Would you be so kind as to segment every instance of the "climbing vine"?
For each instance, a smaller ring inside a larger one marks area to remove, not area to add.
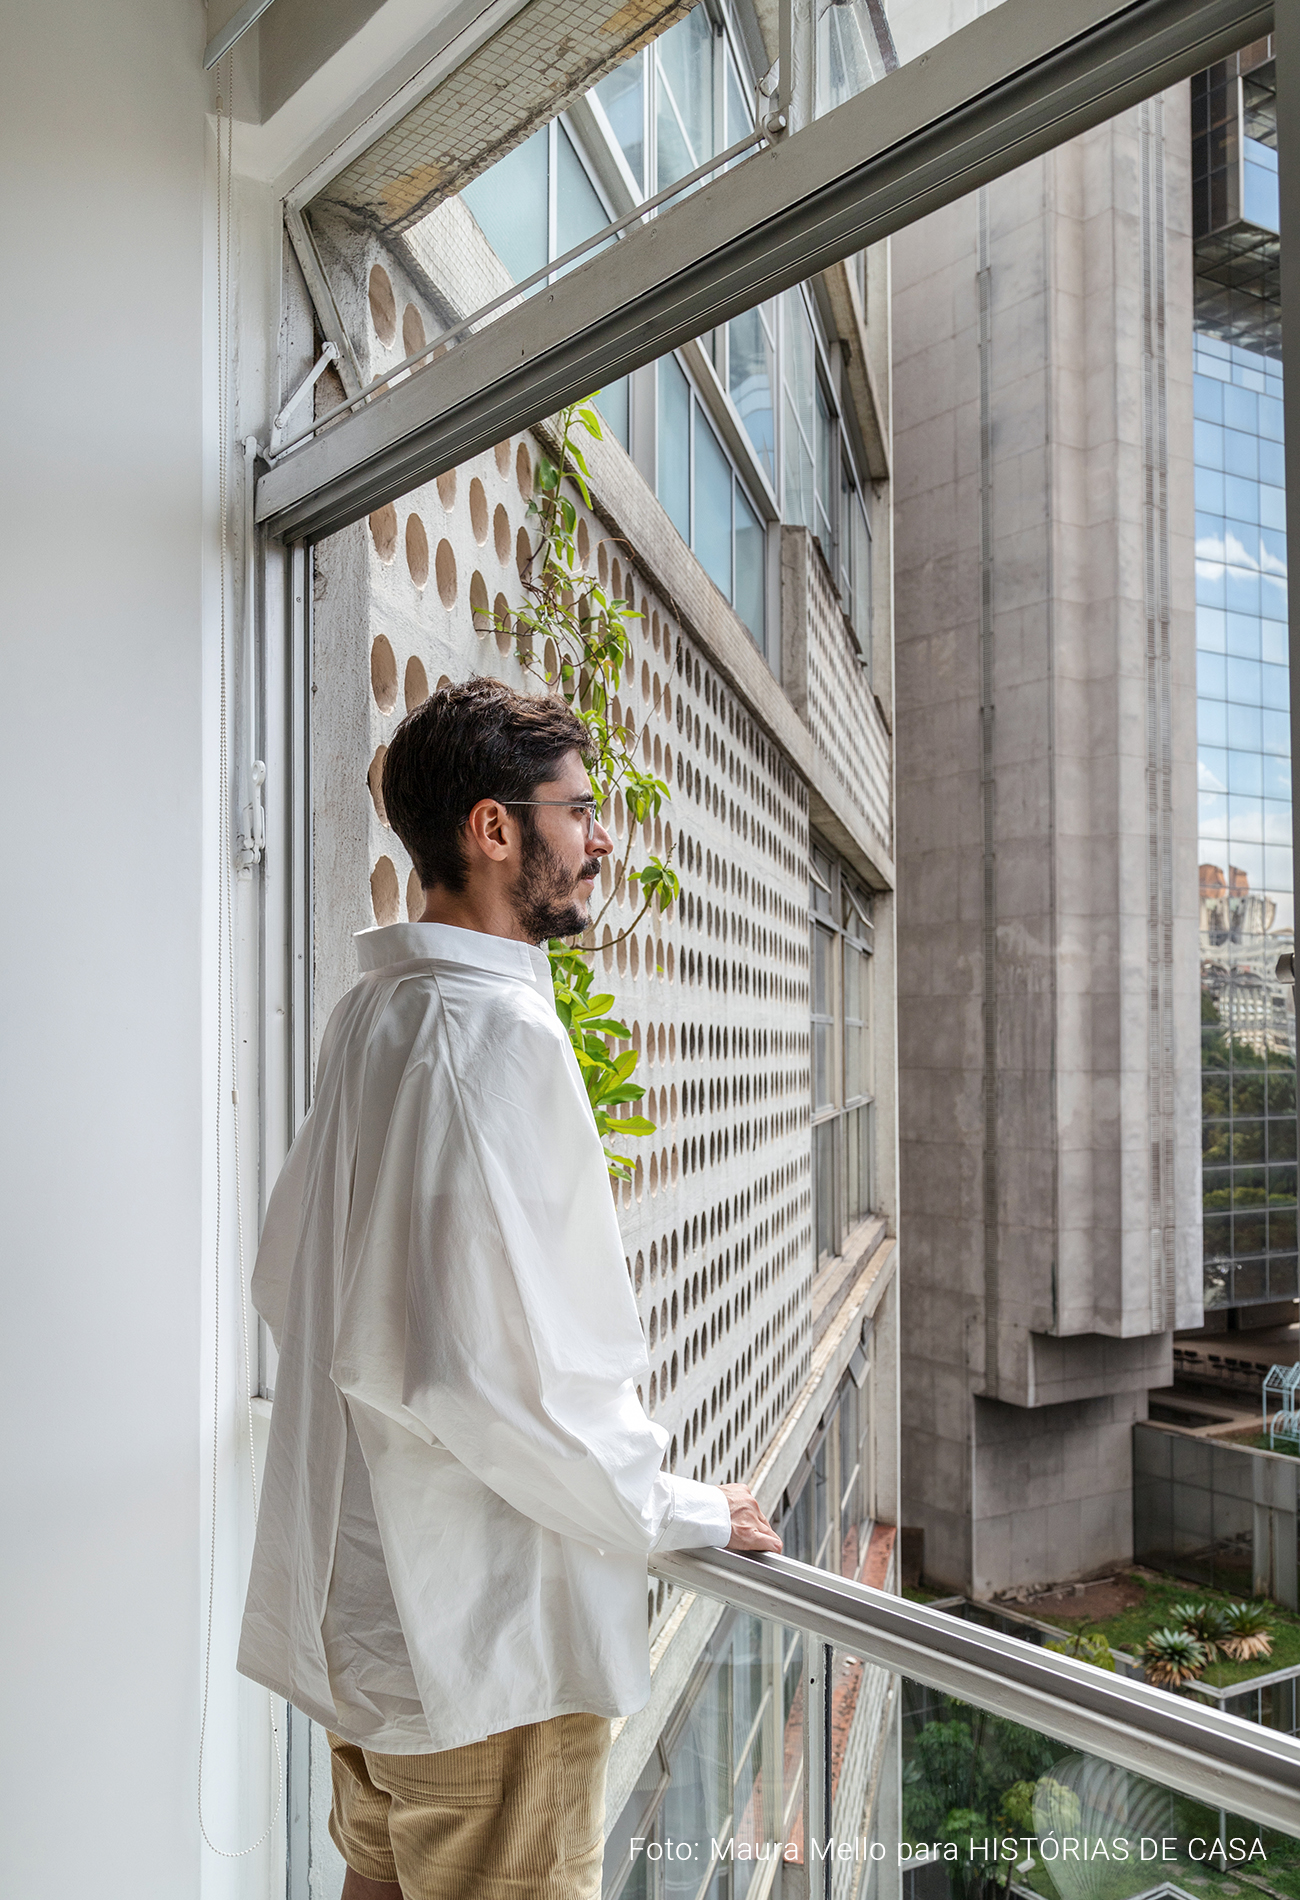
[[[614,996],[593,991],[595,932],[624,886],[634,886],[640,903],[633,919],[610,941],[614,946],[627,938],[651,909],[661,916],[679,896],[679,880],[669,852],[632,863],[640,826],[658,815],[671,794],[667,782],[642,768],[635,755],[636,732],[630,712],[619,717],[616,698],[629,656],[631,623],[639,618],[629,602],[586,573],[579,550],[577,507],[564,488],[567,482],[590,507],[589,473],[581,438],[602,439],[602,422],[590,398],[570,405],[557,417],[558,454],[539,458],[529,510],[537,542],[523,572],[524,602],[513,614],[497,619],[498,629],[513,636],[521,665],[548,690],[562,695],[586,725],[592,754],[591,779],[604,813],[620,794],[627,814],[626,841],[612,871],[609,894],[595,914],[588,942],[554,940],[548,945],[557,1013],[568,1030],[613,1176],[630,1175],[632,1159],[609,1148],[609,1141],[654,1133],[656,1124],[632,1110],[646,1092],[634,1079],[639,1052],[617,1045],[631,1041],[628,1027],[612,1015]]]

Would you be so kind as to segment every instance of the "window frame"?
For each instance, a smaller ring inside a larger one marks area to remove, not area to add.
[[[320,540],[576,396],[624,374],[649,326],[671,347],[821,271],[1141,100],[1149,98],[1269,30],[1272,11],[1249,0],[1179,0],[1171,19],[1166,0],[1003,0],[996,6],[889,73],[872,88],[872,111],[859,112],[855,101],[811,122],[737,172],[762,165],[761,204],[751,185],[697,195],[686,216],[670,213],[654,243],[634,224],[613,268],[601,257],[547,296],[545,310],[511,308],[459,344],[433,377],[422,371],[391,389],[358,391],[328,429],[293,442],[257,480],[253,518],[284,542]],[[371,121],[360,145],[348,138],[285,195],[290,235],[309,280],[320,276],[302,215],[334,175],[386,130]]]
[[[809,853],[810,890],[809,915],[811,972],[810,1005],[812,1052],[809,1083],[814,1245],[818,1269],[843,1254],[845,1238],[873,1212],[877,1194],[875,1151],[874,927],[871,896],[828,849],[813,838]],[[850,954],[861,956],[866,1005],[862,1015],[848,1019],[845,958]],[[829,1009],[815,1010],[819,930],[829,942]],[[830,1099],[818,1102],[817,1029],[829,1028]],[[860,1086],[850,1095],[848,1041],[850,1026],[862,1035]],[[856,1152],[856,1186],[850,1178]]]
[[[650,483],[657,497],[665,508],[661,486],[663,466],[660,420],[662,413],[660,380],[666,364],[672,364],[686,382],[688,407],[688,490],[686,508],[689,532],[681,536],[697,560],[697,428],[697,414],[708,428],[731,474],[730,518],[731,566],[728,589],[718,588],[736,613],[736,559],[737,487],[766,538],[768,519],[766,511],[739,467],[722,430],[718,427],[710,392],[679,352],[671,352],[648,367],[654,377],[654,443]],[[767,653],[770,606],[765,587],[761,629],[748,628],[760,651]],[[702,569],[717,587],[717,580],[701,562]],[[669,514],[680,534],[680,524]]]

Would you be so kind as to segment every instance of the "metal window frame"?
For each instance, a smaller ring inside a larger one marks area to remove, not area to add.
[[[1272,0],[1039,0],[1001,0],[1001,4],[836,110],[734,167],[556,284],[467,338],[447,355],[336,424],[264,474],[258,484],[257,519],[280,538],[319,539],[542,417],[998,176],[1273,29]]]
[[[733,487],[738,484],[763,533],[781,517],[774,483],[779,481],[779,459],[770,484],[728,388],[728,336],[725,324],[712,333],[722,338],[722,367],[697,338],[680,353],[680,364],[732,469]],[[711,50],[715,116],[725,112],[726,73],[729,61],[742,90],[754,90],[735,34],[730,0],[719,0],[709,15],[714,28]],[[599,176],[599,167],[587,146],[592,130],[604,143],[603,158],[626,171],[626,162],[598,97],[587,134],[565,113],[560,117],[586,171],[612,218],[623,214],[624,205],[613,203]],[[644,151],[653,154],[656,88],[661,82],[655,60],[647,60],[642,90]],[[694,406],[691,410],[691,549],[695,546],[695,479]],[[726,598],[735,607],[735,508],[733,495],[731,588]],[[770,612],[765,589],[763,632],[753,636],[761,651],[766,652],[766,627]],[[628,202],[630,206],[646,203],[649,192],[638,186]],[[823,339],[814,321],[815,346],[825,353]],[[780,345],[772,342],[779,386]],[[658,455],[657,416],[650,458]],[[745,129],[753,129],[752,111]],[[637,459],[629,439],[629,452]]]
[[[851,1216],[848,1210],[848,1117],[876,1106],[875,1087],[850,1098],[847,1091],[845,947],[848,943],[874,963],[874,944],[850,935],[842,917],[846,888],[856,911],[865,918],[864,902],[858,884],[839,856],[814,834],[810,842],[809,879],[825,890],[832,903],[828,915],[814,910],[810,900],[808,916],[810,935],[820,926],[835,940],[834,968],[835,1006],[829,1015],[810,1012],[810,1022],[831,1023],[837,1075],[836,1099],[825,1107],[811,1106],[810,1126],[813,1131],[833,1126],[833,1224],[836,1246],[828,1258],[839,1258],[846,1238],[867,1211]],[[872,1057],[872,1080],[874,1084],[874,1016],[870,1013],[859,1020],[866,1030]],[[827,884],[822,877],[814,853],[827,859],[831,883]],[[874,1163],[868,1166],[868,1201],[875,1200]],[[813,1170],[814,1232],[817,1200],[815,1148]]]

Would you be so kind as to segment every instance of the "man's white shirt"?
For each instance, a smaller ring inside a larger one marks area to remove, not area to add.
[[[599,1140],[568,1036],[555,1015],[547,957],[521,943],[436,924],[403,924],[360,933],[362,979],[333,1012],[321,1050],[316,1097],[270,1199],[252,1290],[279,1352],[267,1462],[238,1667],[350,1742],[389,1754],[437,1751],[562,1713],[628,1714],[647,1700],[646,1560],[651,1551],[726,1544],[731,1520],[722,1491],[662,1471],[667,1434],[648,1419],[636,1394],[650,1373]]]

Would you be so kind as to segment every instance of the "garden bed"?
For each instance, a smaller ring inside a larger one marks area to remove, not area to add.
[[[1242,1599],[1135,1567],[1086,1586],[1080,1592],[1058,1591],[1013,1606],[1037,1619],[1071,1633],[1078,1631],[1103,1634],[1112,1648],[1138,1656],[1149,1634],[1172,1623],[1174,1606],[1191,1602],[1215,1604],[1224,1607]],[[1271,1603],[1273,1646],[1271,1655],[1240,1663],[1221,1656],[1199,1678],[1210,1686],[1225,1687],[1248,1682],[1261,1675],[1300,1666],[1300,1616]]]
[[[1270,1446],[1267,1434],[1262,1431],[1253,1430],[1240,1432],[1224,1433],[1220,1435],[1221,1442],[1231,1443],[1252,1449],[1270,1450],[1279,1454],[1293,1457],[1300,1456],[1300,1448],[1294,1441],[1278,1438]]]

